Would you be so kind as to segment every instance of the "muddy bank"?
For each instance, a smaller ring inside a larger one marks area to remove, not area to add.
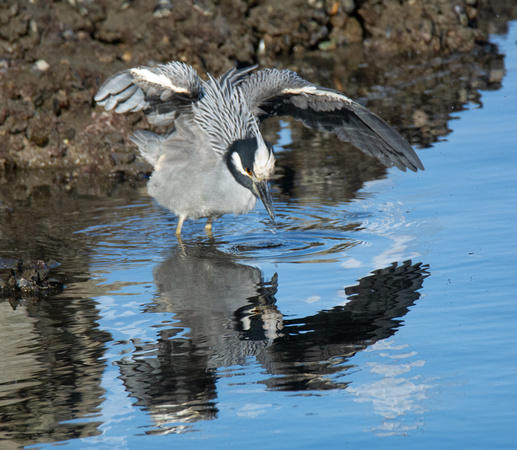
[[[200,72],[209,71],[217,74],[235,65],[259,64],[280,67],[285,65],[284,58],[291,56],[290,68],[308,52],[324,50],[331,55],[344,49],[375,60],[379,57],[396,56],[408,61],[423,54],[434,58],[460,51],[469,52],[486,44],[488,33],[515,13],[511,2],[466,0],[457,2],[412,0],[407,2],[338,0],[334,1],[294,0],[284,2],[262,1],[189,2],[185,1],[138,2],[114,0],[45,2],[12,0],[0,4],[0,169],[29,168],[58,168],[75,177],[83,173],[108,173],[117,178],[137,177],[150,170],[126,138],[136,128],[148,126],[142,115],[119,116],[105,113],[94,105],[93,98],[100,82],[113,72],[136,65],[173,60],[182,60],[194,65]],[[349,88],[350,73],[346,72],[329,85],[353,94]],[[310,76],[310,70],[300,67],[301,75]],[[499,22],[491,21],[498,14]]]

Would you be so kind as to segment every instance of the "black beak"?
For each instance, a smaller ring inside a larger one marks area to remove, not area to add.
[[[275,221],[275,217],[273,207],[269,184],[267,181],[262,181],[260,182],[254,182],[253,187],[255,191],[262,201],[272,221]]]

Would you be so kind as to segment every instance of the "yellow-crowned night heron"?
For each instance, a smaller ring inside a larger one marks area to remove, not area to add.
[[[413,149],[404,138],[381,118],[339,92],[314,85],[288,70],[265,69],[252,73],[256,66],[240,70],[232,69],[216,79],[209,75],[207,81],[201,80],[193,68],[179,61],[153,67],[139,67],[117,73],[104,82],[94,99],[106,109],[121,113],[143,110],[151,123],[161,126],[175,126],[165,137],[146,131],[137,131],[132,139],[138,146],[143,156],[154,168],[149,184],[149,192],[159,203],[173,211],[179,218],[176,234],[180,235],[184,219],[207,218],[206,232],[211,233],[212,220],[226,214],[246,214],[255,207],[257,196],[261,199],[273,221],[274,215],[268,181],[273,174],[275,163],[272,146],[262,137],[259,124],[267,117],[289,115],[302,121],[305,126],[323,131],[334,132],[341,141],[349,142],[364,152],[377,158],[388,167],[395,166],[402,170],[423,170],[423,165]]]

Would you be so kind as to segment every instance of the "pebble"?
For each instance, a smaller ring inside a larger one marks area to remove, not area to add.
[[[50,67],[50,64],[44,60],[43,59],[39,59],[41,60],[36,61],[33,66],[36,70],[43,72],[47,71]]]

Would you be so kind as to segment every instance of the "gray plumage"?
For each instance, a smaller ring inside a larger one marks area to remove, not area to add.
[[[255,67],[240,70],[232,69],[217,79],[210,76],[206,81],[200,79],[193,68],[179,61],[151,68],[142,66],[115,74],[102,85],[95,97],[96,101],[106,109],[121,113],[143,110],[151,123],[161,126],[175,126],[164,138],[148,131],[137,131],[132,139],[138,146],[142,154],[154,168],[149,184],[149,192],[161,204],[179,216],[177,235],[181,233],[182,224],[186,218],[208,218],[206,231],[210,233],[212,220],[229,213],[244,214],[255,208],[256,198],[260,197],[272,219],[274,218],[268,182],[274,171],[274,157],[271,145],[264,140],[259,129],[260,122],[270,117],[289,115],[311,128],[334,133],[342,141],[349,142],[367,154],[375,157],[388,167],[395,166],[404,171],[408,168],[413,171],[423,170],[423,165],[410,144],[384,120],[339,92],[314,85],[288,70],[266,69],[251,73]]]

